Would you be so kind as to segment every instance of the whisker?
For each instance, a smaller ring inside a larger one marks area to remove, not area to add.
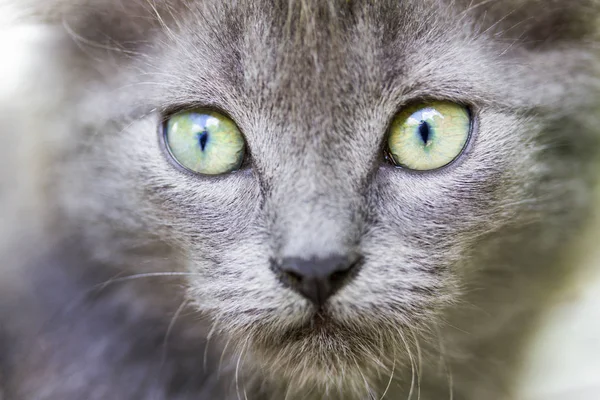
[[[394,349],[394,357],[393,362],[392,369],[389,380],[385,389],[381,397],[380,396],[380,400],[384,400],[385,397],[390,388],[393,381],[394,376],[395,372],[396,360],[396,353]]]
[[[406,399],[411,400],[414,392],[415,384],[416,381],[415,376],[415,363],[414,358],[410,349],[410,347],[400,327],[397,330],[404,345],[408,354],[411,366],[411,385],[408,397],[409,398]]]
[[[356,366],[358,371],[362,378],[365,386],[365,389],[370,400],[374,400],[375,396],[367,380],[358,363],[355,357],[352,357],[353,360]]]
[[[231,340],[229,337],[225,344],[222,351],[217,370],[217,376],[219,379],[222,368],[222,364],[227,350]]]
[[[93,41],[82,36],[75,32],[67,22],[64,19],[62,22],[64,28],[68,35],[74,39],[76,43],[80,44],[84,44],[91,47],[106,50],[117,52],[129,55],[140,55],[141,53],[137,52],[114,46],[111,46]]]
[[[216,330],[217,326],[217,325],[222,314],[220,312],[215,318],[212,324],[208,334],[206,340],[203,357],[203,367],[206,372],[207,366],[208,351],[210,343],[210,342]]]
[[[462,15],[467,14],[472,11],[476,9],[492,2],[496,0],[484,0],[479,3],[475,4],[473,4],[473,1],[471,1],[467,9],[466,9],[460,13]]]
[[[453,379],[452,372],[451,368],[446,361],[445,354],[446,356],[445,346],[443,342],[441,333],[438,325],[435,323],[435,328],[438,339],[440,352],[440,360],[446,373],[447,378],[448,382],[449,396],[449,400],[453,400]]]
[[[240,364],[249,341],[249,335],[246,339],[238,357],[235,370],[235,378],[236,392],[238,399],[238,400],[242,400],[241,399],[239,388],[239,372]]]
[[[145,278],[166,277],[194,276],[198,276],[202,275],[197,273],[183,272],[153,272],[151,273],[147,273],[131,275],[119,278],[111,279],[105,282],[95,285],[92,290],[104,290],[106,287],[115,283],[120,283],[130,281],[137,279]]]
[[[164,29],[169,37],[170,38],[176,42],[179,42],[177,36],[169,27],[159,12],[154,1],[155,0],[146,0],[147,4],[149,5],[162,28]]]
[[[414,331],[414,328],[408,324],[408,327],[413,337],[415,344],[417,352],[417,358],[418,362],[417,367],[417,400],[420,400],[421,393],[422,371],[422,354],[418,336]]]
[[[162,360],[161,363],[164,364],[166,360],[167,353],[168,347],[168,340],[177,319],[188,304],[189,300],[185,299],[181,304],[175,312],[168,326],[163,342]]]

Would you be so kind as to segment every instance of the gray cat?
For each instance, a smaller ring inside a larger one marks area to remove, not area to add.
[[[598,146],[598,66],[595,46],[598,3],[593,0],[385,0],[366,2],[339,0],[181,0],[13,0],[23,20],[44,24],[51,33],[37,48],[27,83],[2,109],[2,278],[0,284],[0,384],[5,400],[400,399],[512,400],[524,351],[549,298],[569,277],[572,268],[558,261],[566,244],[579,232],[589,210]]]

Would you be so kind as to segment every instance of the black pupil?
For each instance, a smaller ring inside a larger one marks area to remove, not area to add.
[[[208,136],[209,136],[208,132],[206,130],[201,132],[198,135],[199,144],[201,148],[202,151],[204,151],[208,140]]]
[[[428,141],[430,137],[431,131],[430,133],[430,128],[428,123],[422,120],[419,126],[419,133],[424,143],[427,144]]]

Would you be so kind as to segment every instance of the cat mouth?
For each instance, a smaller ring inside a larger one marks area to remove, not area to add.
[[[312,315],[300,328],[304,330],[321,331],[325,331],[333,329],[337,326],[333,318],[329,312],[322,308],[321,308]]]
[[[266,368],[273,365],[278,365],[282,369],[277,372],[285,371],[309,370],[314,372],[313,380],[319,381],[333,370],[342,369],[348,373],[353,370],[357,362],[368,366],[374,371],[383,366],[393,365],[393,360],[388,358],[387,354],[395,354],[394,349],[398,342],[390,330],[387,335],[378,326],[364,327],[338,318],[330,311],[324,309],[315,312],[302,321],[279,331],[272,331],[258,330],[253,332],[251,341],[254,355],[258,361]],[[375,359],[381,361],[376,365],[368,364]]]
[[[285,341],[292,342],[300,342],[317,338],[321,339],[338,340],[342,337],[346,336],[351,330],[350,328],[335,318],[332,313],[325,308],[320,308],[305,320],[295,326],[288,328],[282,336]]]

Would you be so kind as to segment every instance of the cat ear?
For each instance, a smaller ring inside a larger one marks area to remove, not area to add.
[[[575,42],[595,39],[598,33],[600,24],[600,0],[501,0],[497,1],[483,0],[460,0],[466,7],[466,13],[474,15],[476,23],[481,24],[482,29],[501,37],[518,41],[528,47],[538,48],[547,45],[553,45],[559,42]]]

